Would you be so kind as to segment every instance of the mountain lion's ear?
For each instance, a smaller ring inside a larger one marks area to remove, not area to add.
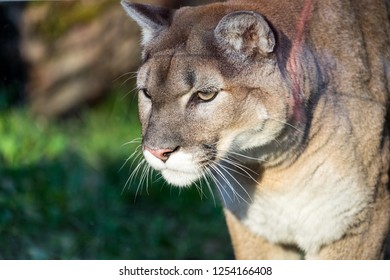
[[[125,0],[121,0],[121,4],[129,16],[138,23],[142,30],[142,46],[148,43],[154,38],[163,30],[167,28],[171,23],[174,12],[175,11],[167,8],[141,4],[135,3],[131,3]]]
[[[237,12],[233,12],[223,17],[218,24],[214,31],[214,35],[219,46],[229,58],[234,61],[240,60],[239,61],[243,62],[249,58],[259,54],[264,56],[272,52],[273,52],[275,44],[275,37],[270,27],[264,18],[260,14],[249,11],[239,11]]]

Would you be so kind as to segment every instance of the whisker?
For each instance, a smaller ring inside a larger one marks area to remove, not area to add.
[[[246,156],[246,155],[231,151],[223,151],[229,154],[235,155],[240,157],[244,157],[243,158],[255,161],[259,161],[259,159],[257,158],[252,157],[248,156]]]
[[[251,161],[263,163],[268,163],[269,161],[262,159],[248,156],[244,154],[236,152],[225,150],[220,150],[218,151],[226,154],[230,156],[228,157],[231,158],[235,160],[239,164],[238,162],[245,163],[244,159],[247,159]],[[251,170],[247,167],[241,164],[239,165],[245,169],[247,169],[253,172],[252,170]],[[240,159],[241,158],[243,159]]]
[[[140,192],[142,192],[144,182],[147,176],[148,172],[148,171],[150,167],[148,164],[145,164],[143,167],[140,178],[139,184],[136,192],[135,196],[136,198],[140,189]]]
[[[227,169],[238,174],[250,179],[255,183],[257,184],[259,182],[250,174],[244,169],[243,169],[233,161],[225,159],[221,160],[224,161],[232,166],[237,168],[244,172],[245,174],[242,173],[232,168],[228,167],[225,165],[219,164],[225,167]],[[252,171],[254,173],[257,175],[259,175],[258,174]]]
[[[130,71],[128,72],[127,72],[121,75],[113,80],[114,82],[121,78],[126,76],[129,75],[133,75],[131,76],[135,78],[138,73],[138,71],[132,72],[134,71]]]
[[[290,127],[295,129],[297,131],[303,134],[304,132],[297,127],[293,125],[290,123],[283,121],[280,120],[269,116],[267,117],[272,120],[286,125]]]
[[[135,91],[139,89],[137,88],[135,88],[127,92],[121,97],[121,101],[125,100],[124,99]]]
[[[152,187],[152,183],[154,175],[154,169],[150,166],[149,165],[148,180],[147,187],[146,191],[149,196],[149,189],[148,191],[149,186]]]
[[[214,203],[214,207],[216,207],[216,202],[214,194],[211,186],[206,175],[206,173],[203,173],[202,176],[201,180],[202,179],[204,181],[205,181],[207,187],[212,197]]]
[[[139,161],[137,165],[128,178],[122,190],[122,195],[126,188],[130,188],[131,185],[135,177],[136,177],[140,170],[143,165],[144,165],[146,161],[147,160],[143,159]],[[138,191],[139,185],[137,188],[137,193]]]
[[[127,145],[130,145],[136,143],[141,143],[142,139],[143,138],[138,137],[140,138],[136,138],[130,141],[126,142],[125,143],[120,146],[123,147]]]
[[[143,169],[143,173],[142,171],[140,182],[143,184],[146,183],[147,185],[148,174],[150,167],[150,165],[149,164],[145,164]]]
[[[157,173],[156,177],[155,175],[156,179],[151,183],[153,184],[158,182],[164,179],[163,178],[163,177],[161,173]]]
[[[227,184],[233,193],[235,198],[238,200],[240,199],[244,201],[248,204],[249,204],[239,193],[234,187],[227,177],[226,176],[222,171],[222,170],[234,180],[237,184],[247,195],[250,199],[250,196],[240,182],[226,170],[222,164],[218,164],[218,168],[216,168],[220,175]],[[223,169],[221,170],[217,169],[219,168]]]
[[[137,74],[133,75],[132,75],[129,77],[123,82],[122,83],[120,86],[121,87],[127,82],[132,79],[136,78],[137,76]]]
[[[198,186],[198,182],[194,182],[194,184],[195,188],[196,188],[201,200],[204,198],[202,197],[206,197],[207,199],[207,197],[203,191],[203,190],[200,184]]]
[[[224,191],[224,189],[222,185],[219,181],[217,177],[213,174],[212,174],[211,170],[207,169],[206,170],[207,175],[211,177],[211,178],[214,182],[221,197],[223,201],[224,205],[227,205],[226,201],[222,192],[221,187]],[[230,199],[231,199],[230,195],[228,194],[226,190],[225,191],[225,192]]]
[[[243,164],[242,163],[244,162],[240,161],[235,157],[227,156],[223,155],[219,155],[215,158],[221,161],[225,161],[231,163],[231,164],[237,166],[235,167],[240,167],[241,170],[245,170],[249,172],[253,173],[256,175],[260,175],[247,166]],[[241,163],[239,162],[243,162]]]
[[[217,173],[224,182],[225,182],[227,186],[232,192],[235,198],[236,197],[236,191],[234,189],[231,185],[231,184],[224,174],[218,168],[218,167],[214,165],[210,165],[209,167]],[[229,195],[227,191],[223,186],[221,183],[222,190],[223,189],[224,189],[226,194],[227,194],[231,201],[234,201],[230,195]]]
[[[275,141],[279,147],[279,148],[282,147],[282,144],[280,140],[279,140],[275,137],[271,140],[274,141]]]
[[[133,158],[132,165],[131,163],[130,170],[132,166],[137,158],[139,158],[139,156],[143,154],[138,150],[140,146],[140,144],[133,152],[125,161],[123,164],[120,168],[118,172],[120,172],[123,168],[128,162],[130,160]]]

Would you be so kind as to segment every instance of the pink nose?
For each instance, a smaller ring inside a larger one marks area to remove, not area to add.
[[[144,146],[145,150],[149,151],[152,155],[161,160],[164,162],[166,162],[171,154],[176,150],[177,150],[177,148],[173,150],[171,149],[152,149],[146,146]]]

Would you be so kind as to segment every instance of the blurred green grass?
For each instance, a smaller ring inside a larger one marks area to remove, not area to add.
[[[147,190],[144,186],[138,190],[138,177],[129,186],[125,186],[130,173],[130,161],[121,169],[127,157],[137,148],[137,144],[122,145],[140,136],[140,130],[136,110],[135,99],[131,96],[125,97],[123,90],[116,90],[106,102],[92,109],[85,109],[76,117],[56,122],[38,121],[30,116],[26,108],[14,108],[0,111],[0,259],[223,259],[232,258],[232,251],[221,208],[205,190],[209,198],[201,197],[195,188],[180,190],[170,187],[161,182],[153,183]]]

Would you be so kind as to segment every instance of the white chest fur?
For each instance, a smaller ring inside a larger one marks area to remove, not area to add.
[[[247,203],[235,201],[234,212],[238,213],[242,222],[255,233],[274,243],[291,244],[296,244],[308,254],[315,254],[322,245],[328,244],[342,237],[348,227],[353,224],[357,214],[368,204],[367,190],[361,187],[356,177],[343,175],[335,168],[326,163],[293,174],[290,181],[273,183],[273,187],[269,188],[265,185],[260,185],[252,196],[252,201],[249,206],[237,208],[237,203]],[[231,208],[233,204],[227,203],[227,208]],[[242,213],[242,208],[246,209]]]

